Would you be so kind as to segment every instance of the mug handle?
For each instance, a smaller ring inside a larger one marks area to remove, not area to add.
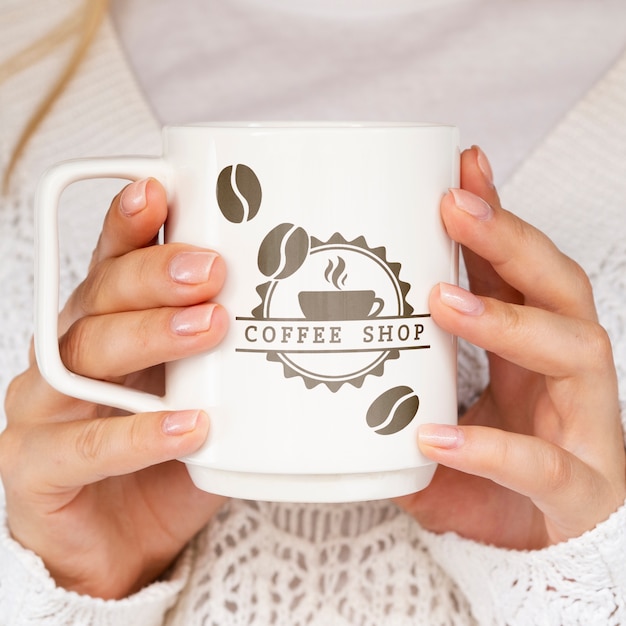
[[[35,352],[40,371],[49,384],[62,393],[70,396],[108,406],[112,406],[135,413],[168,409],[164,398],[156,395],[125,387],[119,384],[92,379],[71,372],[64,365],[60,357],[58,327],[59,299],[59,236],[58,213],[59,200],[64,189],[73,183],[82,180],[98,178],[115,178],[138,180],[151,176],[159,178],[163,182],[167,182],[167,169],[164,159],[155,157],[105,157],[90,159],[78,159],[59,163],[46,170],[39,182],[35,197],[35,283],[34,338]]]

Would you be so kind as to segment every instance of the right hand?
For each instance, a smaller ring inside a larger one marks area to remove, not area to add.
[[[206,524],[225,499],[195,489],[183,464],[172,460],[197,450],[208,436],[208,415],[197,410],[129,415],[59,394],[41,378],[31,347],[29,368],[11,383],[6,397],[7,429],[0,434],[0,474],[6,490],[8,524],[14,539],[40,555],[58,586],[100,598],[121,598],[140,589],[163,573],[196,532]],[[66,367],[77,374],[162,393],[163,380],[162,363],[212,349],[224,336],[228,323],[225,311],[211,301],[221,289],[226,274],[223,259],[210,251],[181,244],[152,245],[168,213],[165,189],[154,178],[130,184],[112,202],[86,278],[69,299],[59,318],[61,355]]]

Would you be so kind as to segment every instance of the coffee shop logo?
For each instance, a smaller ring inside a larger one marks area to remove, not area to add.
[[[403,350],[429,349],[430,314],[416,314],[406,298],[411,286],[400,279],[401,263],[388,261],[385,247],[370,247],[363,235],[350,240],[335,232],[326,242],[313,236],[300,226],[286,222],[277,225],[266,234],[259,246],[257,258],[258,270],[268,279],[255,288],[261,301],[248,316],[235,317],[236,351],[265,354],[268,361],[282,364],[285,378],[301,377],[308,390],[322,384],[335,393],[345,384],[360,388],[368,375],[382,376],[386,361],[398,359]],[[262,197],[261,185],[254,171],[247,165],[237,164],[222,168],[217,180],[216,193],[219,208],[225,219],[234,224],[249,222],[259,214]],[[387,390],[372,402],[366,417],[367,424],[379,435],[389,435],[405,428],[413,419],[419,407],[419,399],[411,387],[397,386]]]
[[[282,363],[285,377],[301,377],[308,389],[322,384],[335,393],[346,383],[360,388],[368,375],[382,376],[386,362],[399,358],[402,350],[429,349],[426,330],[428,314],[414,315],[414,309],[405,298],[411,286],[400,278],[401,264],[387,261],[385,247],[370,247],[362,235],[350,241],[337,232],[325,242],[307,233],[304,228],[291,223],[281,223],[265,235],[258,249],[258,269],[268,280],[256,286],[260,302],[248,317],[236,317],[237,351],[264,353],[268,361]]]

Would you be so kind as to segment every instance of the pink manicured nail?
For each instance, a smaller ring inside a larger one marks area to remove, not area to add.
[[[444,283],[440,283],[439,288],[441,302],[447,306],[463,314],[474,316],[479,316],[484,312],[485,308],[482,300],[470,292],[455,285]]]
[[[120,209],[123,214],[129,217],[138,213],[144,209],[147,205],[146,194],[146,188],[148,179],[143,179],[132,183],[124,189],[120,198]]]
[[[212,316],[216,306],[215,304],[195,306],[180,310],[171,318],[170,326],[173,332],[179,335],[187,336],[194,335],[210,330]]]
[[[487,157],[480,147],[475,145],[474,147],[477,152],[477,163],[480,170],[489,184],[493,187],[494,181],[493,171],[489,161]]]
[[[458,208],[481,221],[487,221],[493,216],[493,209],[488,203],[478,196],[470,192],[463,189],[450,189]]]
[[[432,447],[444,449],[454,449],[460,447],[464,442],[464,435],[462,430],[456,426],[436,424],[424,424],[419,427],[418,436],[420,442]]]
[[[213,263],[217,257],[217,254],[210,252],[185,252],[177,254],[171,261],[168,268],[171,278],[176,282],[184,284],[200,284],[208,281]]]
[[[162,430],[164,434],[171,436],[175,436],[184,434],[193,431],[196,427],[199,415],[199,411],[180,411],[167,414],[162,422]]]

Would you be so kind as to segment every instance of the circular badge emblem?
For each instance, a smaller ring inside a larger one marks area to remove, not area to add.
[[[385,247],[371,248],[362,236],[350,241],[337,233],[324,242],[308,235],[303,229],[292,224],[280,224],[267,234],[259,249],[259,269],[271,279],[256,288],[262,302],[252,311],[253,319],[272,323],[247,334],[247,338],[265,344],[268,360],[283,363],[285,377],[301,376],[308,388],[324,383],[332,392],[348,383],[360,388],[366,375],[382,375],[385,361],[399,357],[399,351],[393,339],[407,341],[424,327],[417,321],[410,321],[414,309],[404,300],[410,286],[399,278],[400,264],[387,262]]]

